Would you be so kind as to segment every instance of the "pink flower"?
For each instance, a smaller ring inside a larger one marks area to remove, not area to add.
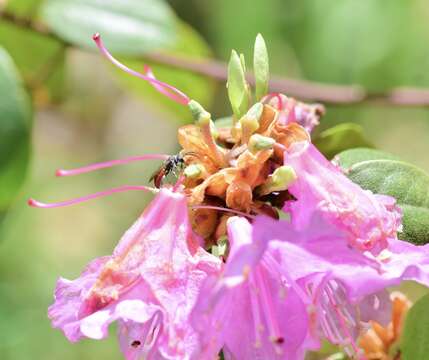
[[[288,280],[280,275],[277,262],[272,263],[266,260],[270,239],[266,237],[256,240],[252,240],[252,226],[245,218],[233,217],[228,220],[228,233],[230,245],[230,252],[223,273],[219,276],[212,276],[207,279],[202,289],[192,317],[194,326],[199,330],[202,357],[214,358],[222,347],[226,359],[302,359],[303,353],[302,345],[307,333],[308,317],[305,306]]]
[[[319,124],[320,117],[324,115],[325,111],[324,106],[320,104],[306,104],[298,101],[293,98],[285,96],[284,94],[278,93],[269,93],[264,99],[265,102],[274,107],[279,111],[278,122],[284,125],[292,123],[297,123],[310,132]]]
[[[385,249],[376,257],[368,252],[362,252],[349,246],[346,239],[351,235],[327,223],[323,217],[316,213],[312,217],[307,227],[297,231],[291,223],[264,218],[259,218],[254,222],[253,241],[264,243],[270,240],[270,251],[271,261],[279,264],[283,275],[299,284],[303,292],[297,292],[308,307],[310,323],[309,332],[305,346],[309,348],[317,348],[321,334],[332,342],[344,346],[350,354],[360,354],[355,341],[360,332],[365,329],[365,321],[375,320],[385,323],[389,320],[390,302],[385,291],[387,287],[397,285],[404,280],[415,280],[429,287],[429,245],[419,247],[393,238],[389,239]]]
[[[346,231],[349,244],[357,249],[379,252],[387,246],[389,240],[397,238],[397,231],[401,231],[401,212],[395,205],[395,200],[387,196],[374,194],[361,188],[350,180],[338,169],[332,164],[310,143],[299,143],[294,145],[289,152],[285,153],[285,163],[293,167],[297,175],[297,180],[289,188],[290,193],[298,200],[286,203],[285,210],[290,211],[293,224],[300,229],[306,228],[314,212],[319,210],[327,221]]]
[[[84,337],[99,339],[106,337],[108,325],[115,320],[119,322],[119,336],[121,347],[126,359],[157,359],[161,358],[178,359],[190,359],[197,348],[197,334],[190,325],[189,316],[199,293],[199,288],[207,276],[217,274],[220,268],[220,261],[199,246],[199,240],[192,232],[188,218],[188,210],[185,195],[163,188],[138,220],[125,234],[111,256],[104,257],[92,261],[78,279],[72,281],[60,278],[57,285],[54,304],[49,308],[49,316],[54,327],[61,328],[69,341],[77,341]]]

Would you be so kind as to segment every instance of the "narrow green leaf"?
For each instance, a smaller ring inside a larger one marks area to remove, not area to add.
[[[429,242],[429,176],[422,170],[412,165],[399,160],[392,156],[383,152],[373,151],[366,149],[353,149],[340,153],[338,156],[340,166],[345,169],[348,176],[352,181],[360,185],[363,189],[368,189],[375,193],[393,196],[403,211],[403,221],[404,231],[400,235],[401,239],[417,244],[425,244]]]
[[[227,83],[228,93],[229,98],[234,114],[237,119],[241,118],[241,116],[245,114],[248,108],[249,104],[249,88],[247,82],[245,78],[245,72],[242,57],[239,56],[236,51],[232,50],[230,60],[228,66],[228,79]]]
[[[269,62],[268,53],[265,42],[261,34],[258,34],[255,41],[254,52],[254,64],[255,86],[255,90],[256,100],[259,100],[268,93],[269,71]]]
[[[56,34],[65,40],[79,46],[94,48],[91,37],[94,33],[99,32],[110,51],[128,55],[139,55],[151,50],[172,45],[176,40],[176,19],[166,2],[162,0],[106,0],[102,1],[96,0],[47,0],[42,7],[41,14],[44,20]]]
[[[15,196],[21,185],[24,179],[29,157],[31,117],[31,104],[28,96],[23,86],[17,70],[9,54],[2,48],[0,48],[0,158],[0,211],[6,209]]]
[[[373,145],[365,138],[362,127],[357,124],[351,123],[342,123],[342,124],[335,126],[324,131],[313,141],[315,145],[326,157],[330,159],[335,155],[341,152],[352,148],[363,147],[373,147]]]
[[[409,311],[406,318],[401,340],[401,360],[427,360],[429,355],[429,294],[423,297],[415,303],[413,307]]]

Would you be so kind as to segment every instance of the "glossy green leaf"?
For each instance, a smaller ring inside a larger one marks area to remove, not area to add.
[[[44,20],[56,34],[65,40],[79,46],[94,48],[91,38],[94,33],[99,32],[110,51],[128,55],[141,55],[148,51],[172,45],[176,40],[176,20],[174,14],[164,0],[106,0],[102,1],[96,0],[47,0],[42,7],[41,14]]]
[[[261,34],[258,34],[256,38],[254,49],[254,64],[255,86],[255,95],[257,100],[260,100],[263,96],[267,94],[268,90],[269,74],[269,60],[267,48],[264,39]]]
[[[121,59],[130,67],[137,70],[142,69],[145,63],[150,65],[155,75],[159,80],[164,81],[176,87],[193,99],[200,103],[204,108],[208,109],[213,101],[213,96],[215,87],[215,83],[213,79],[202,76],[189,71],[179,69],[165,65],[161,65],[151,62],[145,62],[141,60],[129,59]],[[162,108],[171,112],[171,118],[180,123],[185,123],[193,121],[188,107],[176,103],[160,94],[148,83],[138,78],[132,76],[108,64],[118,77],[121,83],[127,88],[141,96],[146,100],[160,104]],[[211,50],[207,44],[198,33],[186,24],[178,22],[178,40],[174,47],[164,50],[165,53],[180,57],[181,56],[191,57],[197,59],[203,59],[211,56]]]
[[[400,235],[401,239],[417,244],[422,244],[429,243],[429,176],[422,170],[412,165],[399,160],[390,155],[385,155],[385,153],[366,149],[353,149],[340,153],[338,156],[340,166],[345,169],[349,178],[363,188],[368,189],[375,193],[393,196],[403,211],[403,219],[404,231]]]
[[[352,148],[363,147],[373,147],[373,145],[365,138],[362,127],[357,124],[351,123],[342,123],[342,124],[335,126],[324,131],[313,141],[316,146],[326,157],[330,159],[335,155],[341,152]]]
[[[414,304],[414,305],[409,311],[406,318],[401,340],[401,360],[427,360],[429,355],[429,294],[424,296]]]
[[[393,160],[399,160],[399,158],[394,155],[378,150],[373,149],[369,148],[355,148],[347,151],[341,152],[338,156],[339,161],[342,168],[347,169],[353,165],[357,163],[365,161],[382,159]]]
[[[31,120],[31,106],[29,98],[21,82],[17,69],[8,53],[2,48],[0,48],[0,94],[2,94],[0,98],[0,211],[4,211],[8,206],[15,196],[21,185],[24,179],[29,157],[29,148]]]
[[[249,104],[249,88],[247,82],[245,78],[245,67],[242,60],[244,58],[239,56],[235,50],[232,50],[230,60],[228,66],[228,77],[227,86],[229,99],[235,116],[238,119],[245,114],[248,108]]]

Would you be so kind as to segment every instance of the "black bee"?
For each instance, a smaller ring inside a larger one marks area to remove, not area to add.
[[[176,171],[177,168],[182,168],[185,162],[183,154],[178,154],[170,156],[167,160],[165,160],[161,167],[151,176],[150,181],[153,181],[156,188],[160,188],[165,177],[172,173],[177,176]]]

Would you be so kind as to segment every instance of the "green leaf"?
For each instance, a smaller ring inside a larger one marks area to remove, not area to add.
[[[353,165],[360,162],[371,160],[385,159],[390,160],[399,160],[399,158],[394,155],[378,150],[367,148],[355,148],[347,151],[341,152],[338,156],[339,161],[342,168],[347,169]]]
[[[9,54],[2,48],[0,48],[0,158],[0,211],[4,211],[14,198],[24,179],[29,158],[30,138],[31,116],[32,116],[30,100],[23,86],[17,70]]]
[[[32,17],[36,14],[43,0],[9,0],[7,1],[6,2],[6,10],[18,15]]]
[[[19,15],[24,16],[32,17],[36,14],[38,9],[42,3],[44,1],[42,0],[10,0],[6,1],[6,9],[9,11]]]
[[[257,100],[260,100],[263,96],[267,94],[268,90],[269,74],[269,61],[268,54],[265,42],[261,34],[258,34],[255,41],[254,52],[254,64],[255,86],[255,95]]]
[[[368,189],[375,193],[393,196],[403,211],[403,221],[404,231],[400,235],[401,239],[417,244],[424,244],[429,243],[429,176],[422,170],[412,165],[399,160],[393,156],[377,151],[366,149],[352,149],[338,154],[338,160],[341,167],[346,170],[348,177],[363,188]]]
[[[228,77],[227,86],[229,99],[235,116],[238,119],[247,112],[249,104],[249,88],[245,76],[244,63],[243,65],[242,57],[239,56],[235,50],[232,50],[230,60],[228,66]]]
[[[419,70],[426,65],[428,49],[421,46],[421,39],[427,37],[428,23],[423,12],[419,11],[418,1],[362,0],[344,0],[340,2],[333,0],[305,0],[295,6],[287,24],[288,28],[285,32],[296,51],[303,72],[307,78],[318,81],[336,83],[357,83],[374,92],[382,91],[397,86],[413,83],[422,83],[422,78],[427,80],[429,76]]]
[[[181,90],[191,98],[197,100],[206,110],[211,105],[215,88],[215,84],[214,80],[192,72],[164,65],[160,65],[153,62],[146,62],[152,69],[157,78],[170,84]],[[118,77],[121,83],[127,88],[146,99],[160,104],[162,108],[170,111],[173,119],[182,124],[193,121],[188,107],[176,103],[160,94],[148,83],[140,79],[128,74],[109,65]],[[181,56],[191,57],[197,59],[203,59],[211,56],[211,50],[207,44],[197,32],[185,23],[178,22],[178,40],[174,46],[164,50],[163,53],[180,57]],[[133,69],[143,69],[143,61],[134,59],[120,59]]]
[[[414,305],[409,311],[406,318],[401,340],[401,360],[427,360],[429,352],[429,294],[424,296],[414,304]]]
[[[343,123],[333,127],[322,132],[313,142],[318,149],[328,158],[330,159],[335,155],[341,152],[352,148],[363,147],[373,147],[373,145],[365,138],[362,127],[357,124],[351,123]]]
[[[64,94],[65,66],[65,48],[60,41],[24,29],[5,22],[0,22],[0,43],[8,52],[12,57],[22,76],[27,84],[31,85],[32,89],[36,92],[35,101],[44,103],[51,101],[59,101]]]
[[[110,51],[128,55],[140,55],[154,49],[161,48],[174,44],[176,37],[176,19],[166,2],[162,0],[106,0],[102,1],[96,0],[49,0],[42,6],[41,13],[44,20],[56,34],[66,41],[79,46],[95,48],[91,38],[94,33],[99,32]]]

